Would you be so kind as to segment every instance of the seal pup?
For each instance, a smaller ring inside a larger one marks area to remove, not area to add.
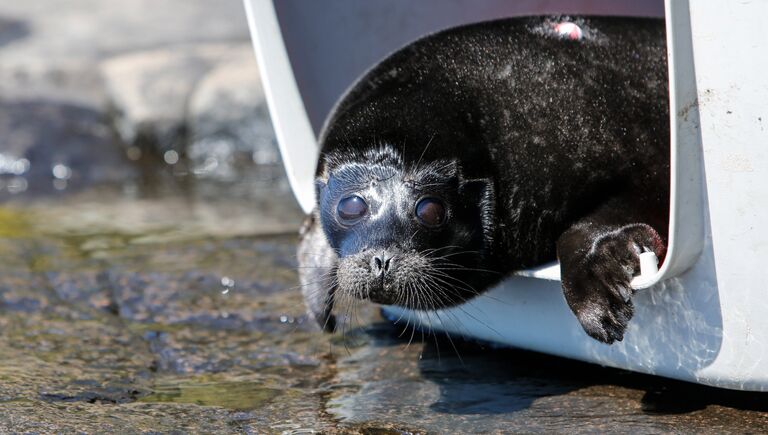
[[[669,137],[668,84],[664,22],[656,19],[590,18],[568,19],[578,30],[561,31],[563,19],[537,18],[507,19],[455,28],[422,38],[389,56],[363,76],[338,103],[320,134],[321,155],[316,175],[317,208],[307,221],[299,248],[300,275],[309,312],[327,329],[333,329],[332,301],[342,295],[419,310],[443,308],[467,301],[513,272],[559,259],[565,300],[589,336],[606,343],[621,341],[633,312],[631,278],[639,272],[639,254],[649,250],[664,259],[669,202]]]

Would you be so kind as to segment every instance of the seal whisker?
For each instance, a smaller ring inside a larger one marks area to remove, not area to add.
[[[406,285],[402,288],[397,300],[396,299],[395,305],[407,307],[410,303],[410,283],[406,283]],[[395,324],[399,323],[407,310],[403,310],[397,320],[395,320]],[[405,327],[407,328],[410,323],[410,313]],[[405,329],[401,332],[400,337],[404,333],[406,329]]]
[[[434,280],[428,282],[428,287],[433,298],[438,297],[437,295],[441,295],[439,297],[444,297],[450,301],[451,303],[455,302],[449,295],[443,294],[436,290],[442,289]],[[465,334],[463,329],[462,331],[462,324],[456,316],[455,314],[448,311],[443,311],[451,320],[454,325],[460,332],[463,338],[467,338]],[[424,277],[428,280],[433,277],[427,273]],[[434,304],[438,304],[441,302],[435,301]]]
[[[458,309],[466,315],[484,326],[496,334],[501,338],[503,338],[502,334],[487,323],[478,318],[463,307],[459,304],[457,304],[452,307]],[[469,300],[464,302],[465,303],[472,306],[482,314],[485,314],[480,307],[476,306],[473,302],[473,300]],[[452,301],[450,302],[457,302],[449,295],[444,295]],[[432,277],[436,279],[438,278]]]
[[[451,336],[450,332],[446,329],[443,330],[443,331],[455,353],[459,360],[463,368],[465,365],[462,357],[461,356],[459,351],[455,344],[453,339]],[[436,316],[442,325],[444,323],[441,317],[440,316],[439,312],[435,311],[432,312],[436,315]]]
[[[438,280],[446,286],[448,290],[453,290],[455,288],[466,291],[475,295],[476,296],[482,296],[503,304],[506,305],[510,305],[508,302],[489,295],[486,293],[481,293],[477,291],[466,283],[452,276],[444,274],[437,270],[433,270],[434,275],[434,279]],[[445,281],[445,279],[450,279],[456,281],[460,284],[463,286],[458,286]],[[472,303],[472,299],[463,301],[467,303]]]

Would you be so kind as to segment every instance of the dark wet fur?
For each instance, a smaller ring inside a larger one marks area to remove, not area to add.
[[[331,252],[331,258],[316,261],[336,274],[333,278],[361,275],[374,253],[444,257],[443,280],[412,286],[410,291],[428,293],[418,300],[402,297],[404,280],[417,280],[425,274],[417,266],[392,277],[401,284],[381,284],[364,275],[343,285],[314,285],[307,302],[321,323],[328,317],[328,291],[357,292],[358,297],[424,309],[456,304],[487,289],[509,273],[560,258],[565,299],[590,336],[608,343],[621,339],[633,312],[629,282],[639,268],[638,251],[653,250],[662,259],[665,251],[669,190],[669,127],[666,50],[663,20],[648,19],[592,18],[574,19],[585,30],[585,40],[567,41],[549,32],[549,18],[521,18],[472,25],[435,34],[410,45],[390,56],[364,76],[337,105],[321,136],[322,154],[317,175],[319,207],[315,217],[326,237],[305,238],[306,250]],[[344,229],[334,219],[336,203],[345,193],[364,192],[398,204],[393,213]],[[427,194],[445,197],[452,214],[446,227],[433,232],[419,228],[408,205]],[[347,274],[346,267],[358,267]]]

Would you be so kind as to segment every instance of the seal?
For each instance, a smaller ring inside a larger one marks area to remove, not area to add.
[[[452,306],[473,298],[517,270],[559,259],[565,300],[589,336],[606,343],[620,341],[633,314],[631,278],[639,272],[639,253],[650,251],[664,259],[669,208],[669,117],[665,35],[663,20],[583,17],[570,19],[537,17],[499,20],[447,30],[416,41],[383,60],[352,87],[334,109],[320,136],[321,154],[316,176],[317,210],[308,218],[299,248],[300,276],[309,311],[328,331],[333,329],[332,305],[341,295],[425,311]]]

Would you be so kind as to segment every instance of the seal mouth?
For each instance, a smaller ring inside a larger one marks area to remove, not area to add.
[[[393,304],[393,301],[392,301],[387,298],[376,295],[370,295],[366,298],[371,302],[384,305],[389,305]]]
[[[389,282],[383,274],[370,282],[365,292],[358,292],[364,300],[368,300],[374,303],[389,305],[393,304],[397,298],[398,292],[396,288]]]

